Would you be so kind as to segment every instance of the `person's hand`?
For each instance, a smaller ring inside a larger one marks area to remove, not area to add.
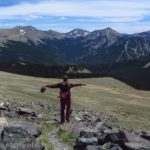
[[[40,92],[43,93],[46,91],[46,87],[44,85],[42,88],[41,86]]]

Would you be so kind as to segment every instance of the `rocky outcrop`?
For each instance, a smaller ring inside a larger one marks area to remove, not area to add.
[[[144,138],[149,136],[143,136],[149,134],[140,135],[140,131],[139,133],[135,133],[130,131],[113,128],[109,125],[108,125],[104,122],[97,122],[97,120],[96,119],[96,123],[92,123],[92,125],[84,128],[80,133],[76,140],[76,142],[74,148],[76,150],[150,150],[150,145],[148,141],[143,139]]]
[[[44,150],[44,147],[37,142],[34,136],[33,136],[24,129],[20,127],[7,126],[5,127],[4,128],[1,133],[0,144],[0,149],[3,150],[9,150],[7,149],[14,150]]]
[[[76,137],[76,141],[74,147],[75,150],[150,150],[150,133],[143,131],[137,131],[133,129],[127,129],[115,128],[106,122],[118,122],[116,115],[109,115],[105,113],[100,113],[93,111],[88,111],[80,109],[75,109],[72,114],[72,119],[70,123],[60,127],[60,126],[48,134],[48,140],[53,143],[56,150],[61,147],[69,149],[66,145],[62,144],[60,140],[56,136],[58,128],[61,128],[67,131],[72,133]],[[52,115],[47,117],[37,112],[41,109],[45,111],[58,112],[59,106],[40,103],[13,105],[1,103],[0,108],[1,121],[0,128],[0,150],[8,150],[6,149],[15,150],[42,150],[45,148],[38,142],[37,138],[41,136],[41,131],[37,130],[37,126],[41,123],[45,123],[54,124],[58,123],[59,119],[59,114]]]

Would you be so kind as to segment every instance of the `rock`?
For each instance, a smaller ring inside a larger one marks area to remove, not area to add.
[[[98,135],[98,144],[101,145],[102,145],[108,141],[106,141],[107,135],[105,132],[100,132]]]
[[[17,150],[34,150],[32,149],[38,150],[42,150],[45,148],[37,142],[34,137],[30,134],[24,129],[19,127],[7,126],[6,128],[5,126],[1,134],[1,140],[0,140],[2,144],[0,144],[2,147],[3,143],[4,145],[6,148],[6,149]]]
[[[130,143],[125,143],[126,150],[150,150],[142,145],[143,144],[138,143],[134,143],[128,142]]]
[[[37,117],[37,115],[33,110],[25,108],[19,108],[17,111],[18,114],[21,115],[31,115],[33,117]]]
[[[0,142],[0,150],[7,150],[4,144]]]
[[[101,122],[103,120],[99,117],[94,121],[97,122]]]
[[[77,121],[81,121],[82,119],[77,116],[74,116],[74,119]]]
[[[90,145],[86,147],[86,150],[103,150],[102,147],[103,146],[97,145],[98,146],[92,145]]]
[[[27,129],[23,128],[30,133],[30,134],[36,138],[37,138],[41,135],[41,131],[38,130],[33,128],[32,128]]]
[[[80,137],[89,138],[93,137],[97,137],[98,133],[95,131],[84,131],[84,130],[80,132]]]
[[[7,110],[9,109],[5,106],[3,105],[0,105],[0,110]]]
[[[125,143],[125,142],[129,142],[128,141],[127,137],[124,131],[123,130],[120,130],[116,131],[110,131],[107,136],[106,139],[106,141],[114,143],[121,145]]]
[[[123,132],[125,131],[112,131],[114,130],[110,131],[109,129],[109,132],[107,132],[103,131],[99,132],[98,137],[98,144],[102,145],[102,144],[110,142],[117,144],[122,145],[126,142],[128,141],[128,140],[125,133]]]
[[[98,141],[96,137],[87,138],[81,137],[82,138],[78,138],[76,142],[76,145],[86,146],[89,145],[95,145],[99,142]]]
[[[142,134],[141,137],[145,139],[150,141],[150,133],[148,134]]]
[[[122,149],[119,145],[115,144],[108,142],[110,143],[107,143],[102,146],[103,150],[122,150]]]
[[[99,130],[103,130],[112,129],[112,126],[108,125],[104,122],[98,122],[96,125],[96,129]]]

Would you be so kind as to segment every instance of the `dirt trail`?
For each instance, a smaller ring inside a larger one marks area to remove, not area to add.
[[[57,133],[59,129],[60,128],[57,128],[55,129],[51,132],[48,134],[49,140],[49,141],[52,145],[54,150],[71,150],[71,147],[70,147],[66,144],[60,141],[59,136],[58,138]]]

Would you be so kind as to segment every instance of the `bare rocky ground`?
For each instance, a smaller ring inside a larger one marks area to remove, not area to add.
[[[0,106],[0,150],[45,150],[43,149],[52,150],[50,149],[59,150],[69,150],[73,149],[78,150],[150,150],[150,132],[142,131],[137,131],[133,129],[126,129],[116,128],[108,124],[108,122],[117,122],[116,116],[111,116],[104,113],[99,113],[92,111],[88,111],[80,109],[74,109],[72,116],[72,120],[70,123],[62,125],[59,124],[59,106],[55,105],[51,105],[44,103],[36,102],[38,103],[25,103],[19,104],[1,103]]]

